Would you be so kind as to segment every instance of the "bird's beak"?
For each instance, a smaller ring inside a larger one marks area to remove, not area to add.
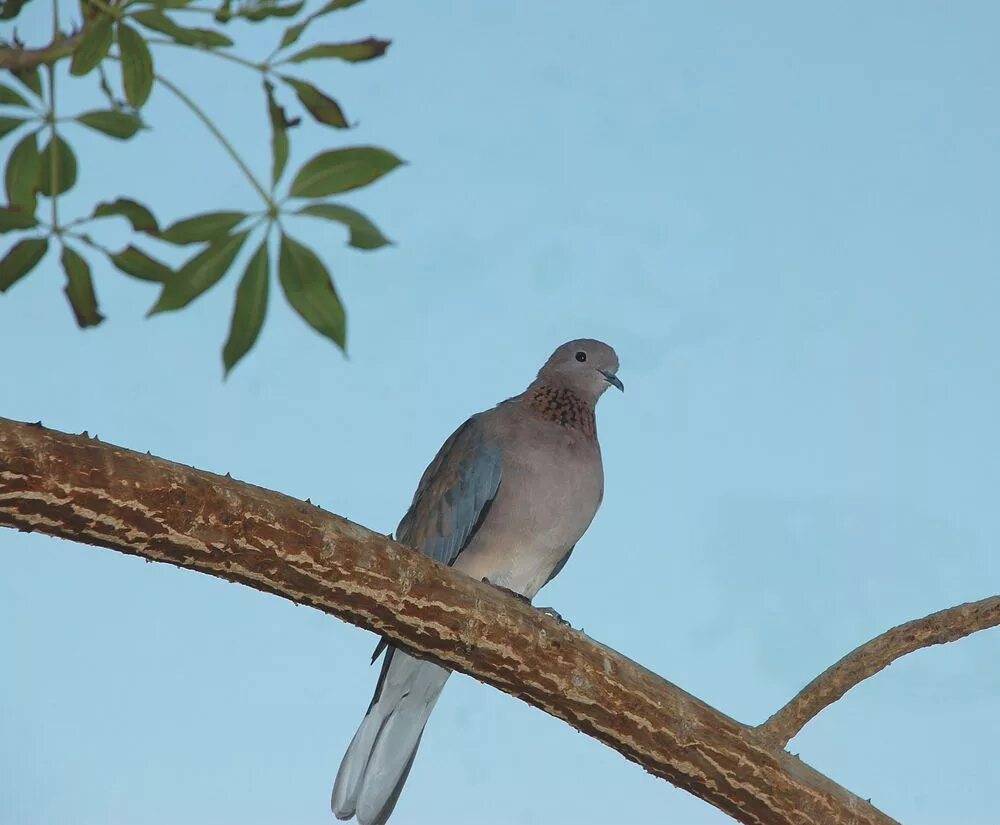
[[[612,372],[603,370],[599,370],[607,382],[621,391],[624,392],[624,386],[621,380]]]

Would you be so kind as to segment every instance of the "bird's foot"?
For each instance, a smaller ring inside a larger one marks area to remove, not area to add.
[[[530,605],[531,601],[526,596],[502,585],[496,584],[484,576],[481,581],[500,591],[517,599],[522,602]]]
[[[570,623],[563,618],[560,613],[553,608],[549,607],[541,607],[536,609],[545,614],[553,618],[558,622],[563,625],[570,627]]]
[[[531,600],[526,596],[502,585],[496,584],[492,582],[484,576],[480,581],[500,591],[509,595],[526,604],[531,605]],[[554,608],[549,607],[535,608],[540,612],[550,616],[563,625],[570,626],[570,623],[565,620]]]

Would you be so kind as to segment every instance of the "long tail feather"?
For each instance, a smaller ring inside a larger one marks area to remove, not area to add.
[[[393,809],[408,775],[427,720],[451,671],[432,663],[416,659],[398,650],[389,648],[373,701],[346,753],[339,769],[332,794],[332,810],[339,819],[348,819],[356,815],[361,825],[384,825]]]

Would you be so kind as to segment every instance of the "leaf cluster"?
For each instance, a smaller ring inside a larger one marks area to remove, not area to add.
[[[371,184],[403,163],[386,149],[363,145],[332,148],[309,159],[285,179],[292,131],[303,119],[289,116],[280,96],[292,94],[312,123],[337,130],[352,128],[338,100],[289,71],[302,62],[322,60],[358,63],[384,56],[390,42],[371,37],[352,41],[318,43],[293,50],[315,20],[357,4],[360,0],[331,0],[306,15],[303,1],[286,3],[275,0],[225,0],[213,10],[194,5],[192,0],[82,0],[80,22],[75,32],[60,32],[56,23],[51,48],[32,51],[41,56],[36,64],[9,70],[11,81],[0,83],[0,140],[11,141],[4,165],[5,204],[0,205],[0,233],[16,233],[16,239],[0,258],[0,292],[5,292],[34,270],[55,243],[66,279],[65,293],[76,322],[83,328],[103,322],[92,272],[103,273],[105,261],[123,274],[157,285],[160,293],[148,314],[182,310],[237,268],[239,255],[254,235],[253,250],[240,275],[228,336],[222,351],[226,374],[253,348],[266,318],[272,269],[289,304],[306,323],[341,348],[346,348],[346,313],[322,257],[287,233],[283,219],[305,216],[333,222],[346,228],[350,247],[371,251],[391,243],[366,215],[331,198]],[[148,128],[142,110],[156,87],[174,93],[218,140],[261,199],[259,210],[223,208],[196,213],[162,227],[151,208],[132,196],[112,196],[95,204],[89,212],[67,221],[59,214],[59,197],[77,185],[82,167],[70,142],[75,128],[89,129],[115,141],[131,141]],[[262,116],[270,126],[271,163],[268,184],[262,183],[206,111],[157,68],[154,52],[163,47],[193,49],[236,63],[261,76]],[[285,21],[272,54],[257,62],[242,56],[222,28],[236,20],[258,25]],[[97,82],[108,103],[104,108],[61,115],[63,98],[73,101],[73,92],[59,95],[56,66],[67,60],[70,84]],[[117,253],[96,242],[84,229],[93,222],[114,218],[128,222],[134,239]],[[181,266],[170,266],[146,250],[143,238],[193,250]],[[26,51],[22,43],[0,44],[0,57]],[[0,18],[17,16],[21,5],[7,1],[0,9]],[[193,15],[211,13],[211,27],[187,25]]]

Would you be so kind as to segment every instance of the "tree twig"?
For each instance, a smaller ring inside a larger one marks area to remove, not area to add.
[[[40,65],[53,63],[57,60],[73,53],[83,38],[86,29],[81,30],[67,37],[57,37],[47,46],[36,48],[26,48],[8,45],[0,47],[0,70],[20,70],[29,69]]]
[[[814,717],[826,707],[842,698],[852,687],[878,673],[900,657],[926,647],[952,642],[979,631],[1000,625],[1000,595],[940,611],[895,627],[857,648],[818,676],[783,707],[757,728],[766,739],[783,747]]]
[[[208,115],[187,94],[171,81],[164,77],[157,74],[154,79],[168,89],[184,103],[205,125],[212,133],[231,157],[260,196],[268,207],[273,207],[273,202],[270,196],[255,177],[253,173],[234,147]]]
[[[626,658],[519,601],[371,531],[309,504],[245,483],[76,436],[0,419],[0,525],[60,537],[203,572],[309,605],[370,630],[513,695],[590,735],[639,765],[749,825],[892,825],[894,820],[743,725]]]

